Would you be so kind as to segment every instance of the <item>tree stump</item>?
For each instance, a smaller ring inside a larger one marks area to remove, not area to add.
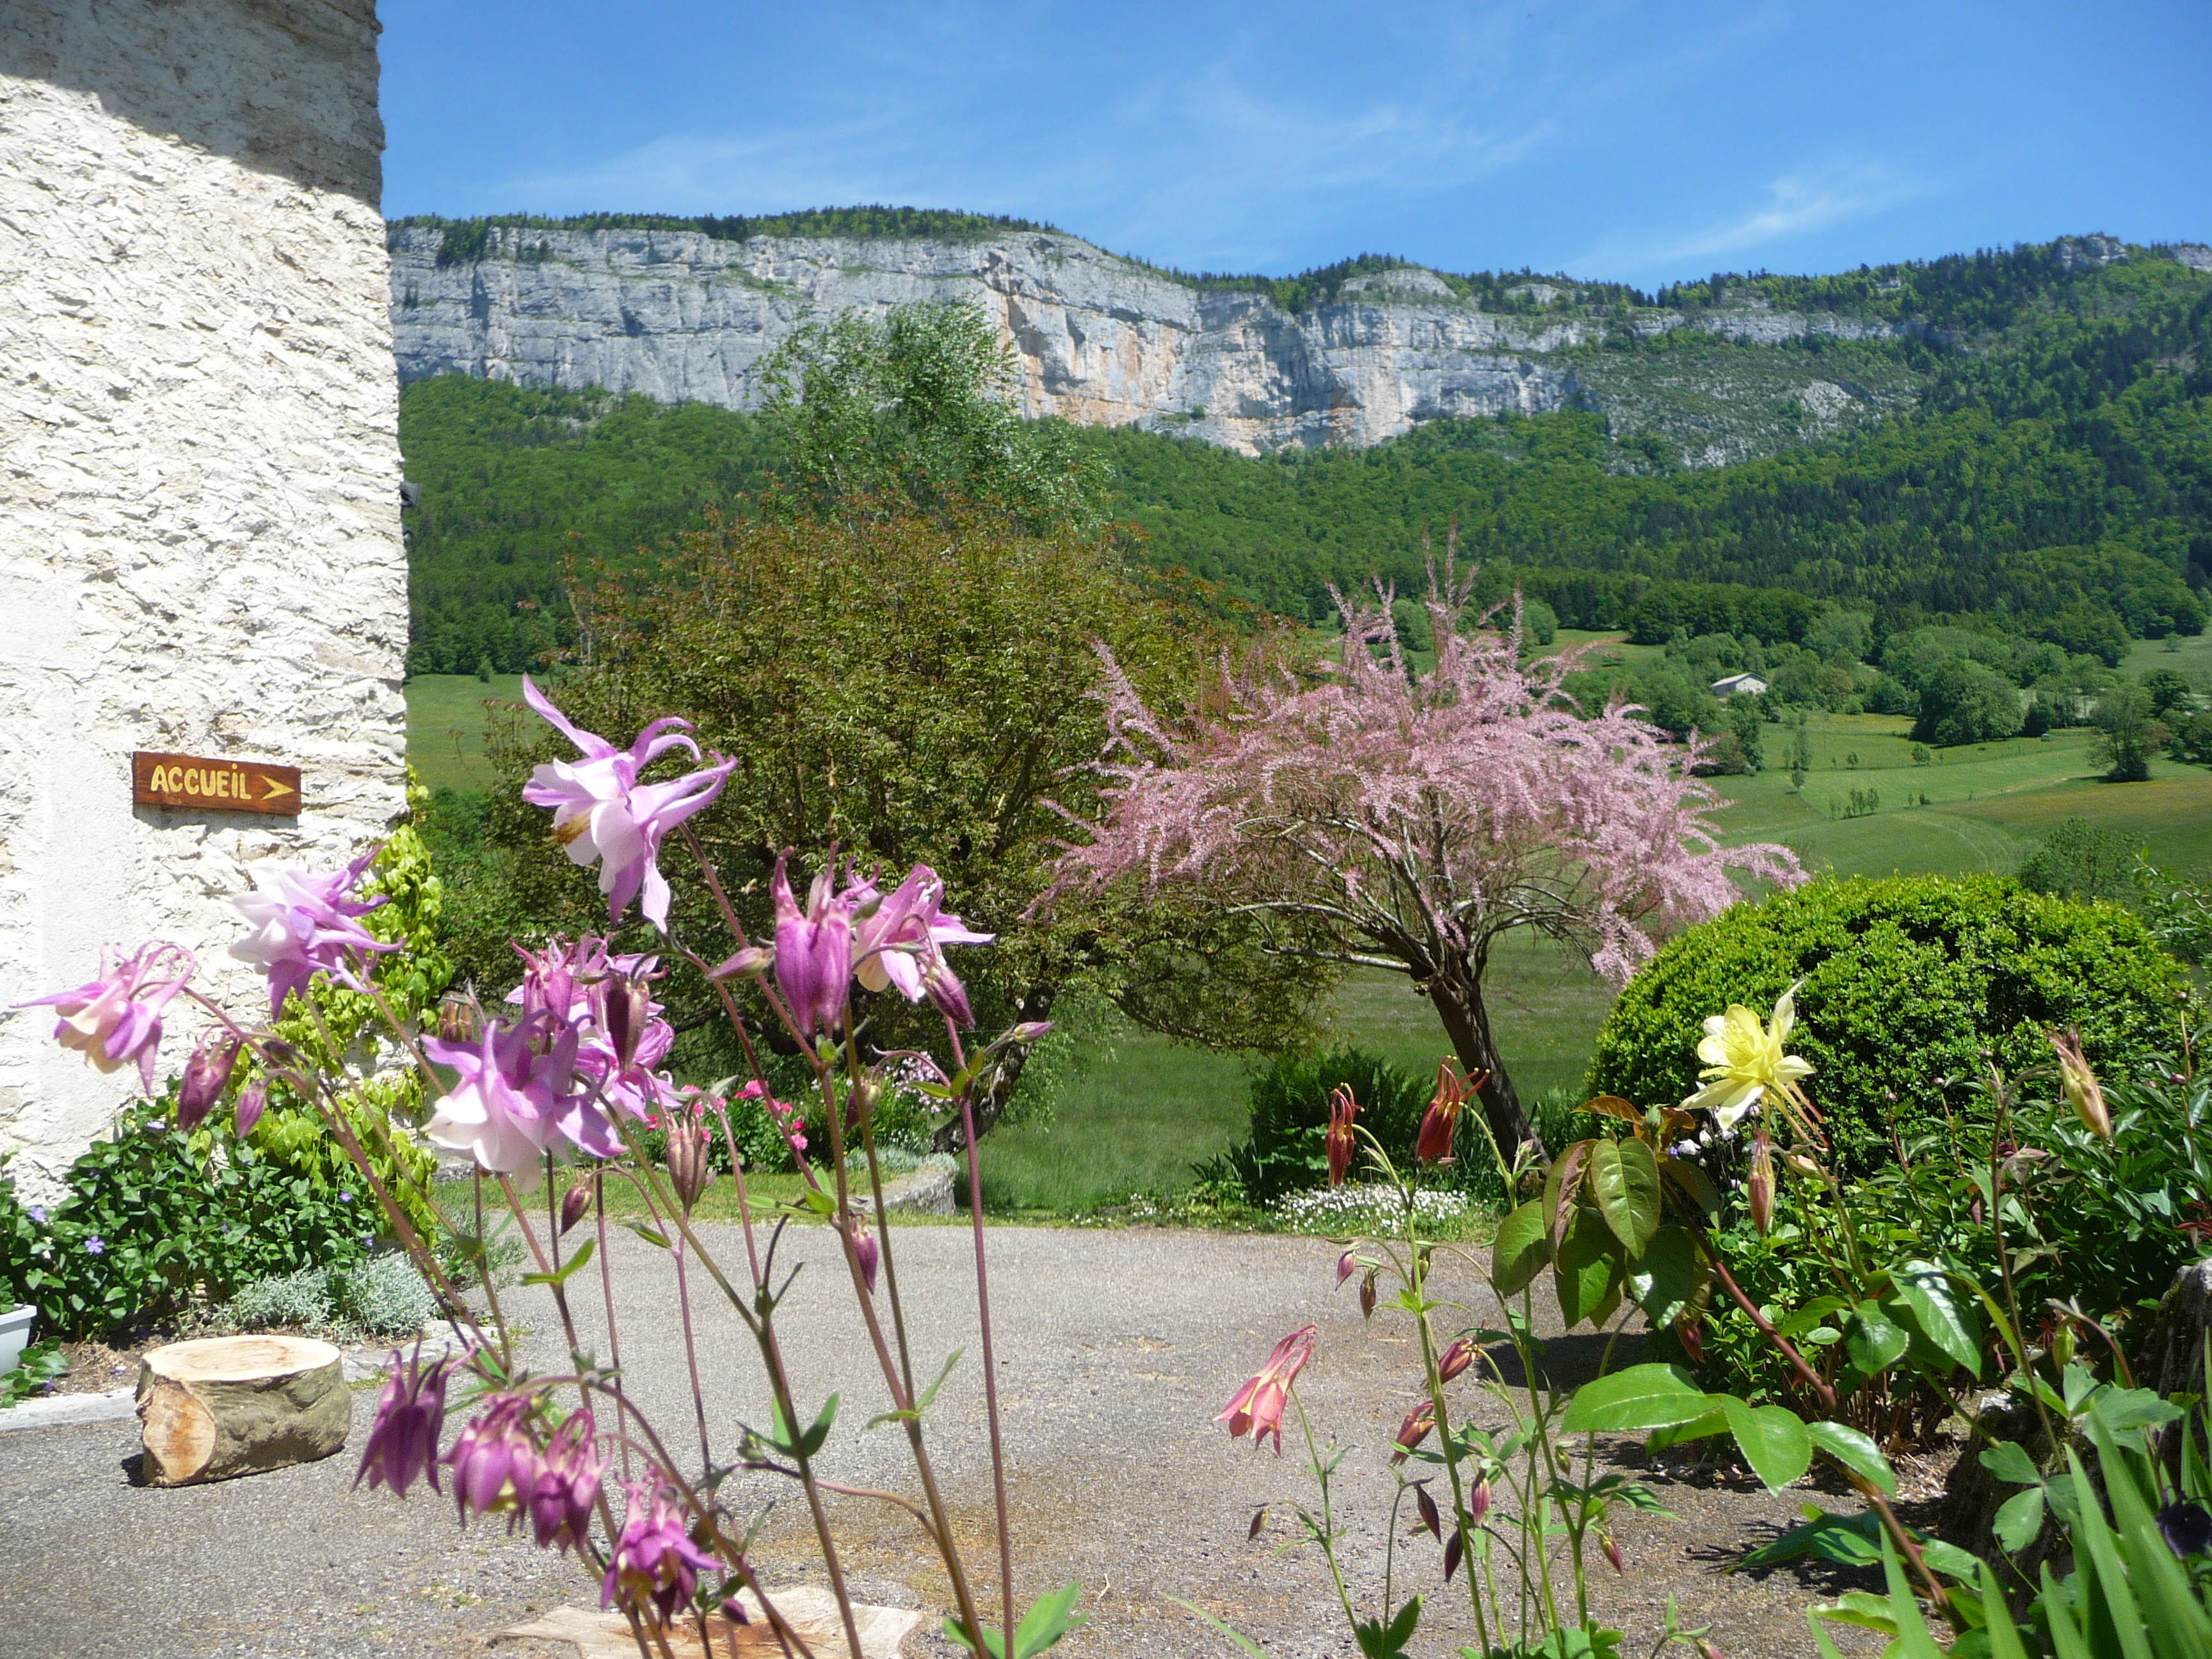
[[[148,1484],[166,1487],[213,1481],[321,1459],[342,1449],[349,1435],[352,1404],[338,1349],[327,1343],[289,1336],[253,1335],[193,1340],[166,1346],[143,1355],[137,1389]]]

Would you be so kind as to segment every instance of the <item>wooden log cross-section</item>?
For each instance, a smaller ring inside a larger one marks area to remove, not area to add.
[[[155,1349],[143,1355],[136,1392],[145,1453],[144,1477],[149,1485],[164,1487],[218,1480],[321,1459],[342,1449],[349,1431],[352,1402],[338,1349],[327,1343],[286,1335],[252,1335],[184,1341]]]

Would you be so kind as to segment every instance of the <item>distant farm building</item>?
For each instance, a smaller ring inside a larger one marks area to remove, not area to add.
[[[1725,698],[1740,694],[1750,696],[1762,695],[1769,690],[1769,682],[1756,673],[1742,672],[1711,682],[1711,690],[1715,697]]]

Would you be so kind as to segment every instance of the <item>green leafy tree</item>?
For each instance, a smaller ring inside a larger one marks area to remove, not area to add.
[[[993,503],[1030,531],[1094,532],[1103,520],[1106,469],[1098,456],[1078,445],[1066,422],[1024,420],[1013,401],[1017,374],[1012,351],[979,308],[964,302],[901,305],[879,319],[856,311],[800,329],[772,356],[763,374],[769,412],[788,424],[791,478],[820,512],[849,512],[863,502],[875,510],[942,510],[953,501]]]
[[[1921,692],[1920,714],[1912,733],[1915,739],[1941,747],[2002,739],[2020,734],[2024,718],[2017,688],[2009,679],[1982,663],[1966,658],[1952,658],[1939,664],[1927,677]]]
[[[2164,720],[2179,713],[2186,714],[2195,702],[2195,687],[2185,675],[2173,669],[2160,668],[2144,675],[2140,684],[2149,700],[2153,717]]]
[[[2106,780],[2118,782],[2147,781],[2151,758],[2164,749],[2170,735],[2167,726],[2153,717],[2153,698],[2142,686],[2116,686],[2099,700],[2093,719],[2098,732],[2090,750],[2094,760],[2106,766]]]
[[[1229,1048],[1275,1048],[1308,1035],[1307,1008],[1334,981],[1309,964],[1261,951],[1250,925],[1152,896],[1106,897],[1031,914],[1071,813],[1095,812],[1097,785],[1086,769],[1108,738],[1097,641],[1109,641],[1124,667],[1172,707],[1185,707],[1238,636],[1195,603],[1206,596],[1160,583],[1111,538],[1024,535],[1002,515],[953,503],[935,513],[837,517],[821,523],[718,518],[672,553],[662,583],[641,592],[617,580],[579,595],[598,647],[593,666],[562,681],[562,707],[583,728],[624,737],[665,714],[692,720],[702,745],[738,758],[722,794],[691,825],[750,933],[769,933],[769,878],[780,848],[793,848],[801,882],[835,855],[897,878],[919,861],[943,874],[949,905],[997,943],[963,953],[959,965],[982,1030],[1054,1017],[1070,999],[1099,996],[1146,1028]],[[605,908],[589,877],[570,864],[517,790],[532,766],[567,749],[533,720],[495,737],[489,839],[502,850],[514,900],[493,912],[528,915],[543,930],[604,931]],[[683,1039],[679,1062],[735,1070],[738,1056],[701,1048],[721,1024],[705,985],[680,963],[665,995]],[[722,950],[720,913],[689,860],[672,850],[661,862],[673,885],[672,933],[702,951]],[[884,1048],[943,1047],[942,1022],[888,993],[864,998],[870,1041]],[[1009,1065],[978,1106],[978,1129],[1038,1102]],[[628,948],[655,948],[641,930]]]
[[[2135,896],[2139,890],[2139,856],[2147,848],[2143,838],[2077,817],[2063,822],[2024,859],[2017,873],[2022,884],[2033,891],[2071,898],[2124,901]]]

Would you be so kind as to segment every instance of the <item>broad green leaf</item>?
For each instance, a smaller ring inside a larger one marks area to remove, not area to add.
[[[1981,1328],[1979,1314],[1957,1294],[1945,1270],[1934,1263],[1917,1261],[1907,1262],[1893,1275],[1898,1293],[1914,1315],[1924,1338],[1943,1354],[1978,1379],[1981,1369]]]
[[[1663,1177],[1702,1212],[1711,1215],[1720,1208],[1720,1197],[1709,1176],[1696,1164],[1670,1157],[1661,1157],[1658,1166]]]
[[[1688,1307],[1697,1285],[1696,1245],[1684,1228],[1663,1226],[1653,1237],[1640,1260],[1631,1266],[1626,1280],[1627,1289],[1653,1328],[1673,1324]]]
[[[2010,1485],[2040,1486],[2041,1474],[2027,1452],[2017,1442],[2006,1441],[1984,1448],[1978,1455],[1978,1463],[1998,1480]]]
[[[1531,1283],[1548,1262],[1550,1255],[1541,1200],[1531,1200],[1516,1208],[1501,1223],[1493,1248],[1492,1278],[1498,1295],[1508,1297],[1516,1295]]]
[[[1887,1459],[1870,1438],[1858,1431],[1832,1421],[1818,1421],[1805,1425],[1814,1447],[1847,1468],[1874,1483],[1887,1497],[1894,1498],[1897,1492],[1896,1475]]]
[[[1848,1625],[1893,1637],[1898,1632],[1894,1612],[1887,1597],[1860,1590],[1846,1590],[1835,1601],[1815,1604],[1812,1614],[1825,1622]]]
[[[1975,1577],[1979,1563],[1977,1558],[1960,1548],[1938,1539],[1914,1534],[1925,1562],[1934,1571],[1948,1577],[1970,1582]]]
[[[1676,1445],[1729,1432],[1725,1413],[1717,1407],[1705,1415],[1685,1423],[1655,1430],[1646,1440],[1646,1450],[1656,1451]]]
[[[1605,1223],[1593,1212],[1577,1209],[1571,1218],[1568,1232],[1553,1263],[1555,1287],[1565,1325],[1570,1329],[1600,1313],[1610,1301],[1618,1301],[1620,1275],[1625,1265],[1620,1255],[1620,1246]]]
[[[1663,1212],[1658,1169],[1653,1152],[1639,1139],[1623,1139],[1595,1142],[1589,1161],[1588,1182],[1601,1215],[1632,1260],[1641,1257],[1658,1230]]]
[[[1714,1409],[1716,1401],[1698,1389],[1684,1369],[1670,1364],[1646,1364],[1632,1366],[1593,1380],[1576,1390],[1561,1425],[1567,1433],[1597,1432],[1625,1433],[1671,1427],[1696,1421]]]
[[[1909,1334],[1892,1322],[1876,1302],[1866,1301],[1855,1307],[1844,1328],[1845,1354],[1854,1369],[1870,1376],[1881,1372],[1904,1356],[1910,1344]]]
[[[1809,1520],[1744,1557],[1740,1566],[1757,1568],[1783,1565],[1810,1556],[1838,1565],[1862,1567],[1875,1565],[1880,1561],[1881,1518],[1872,1511],[1845,1516],[1808,1507]]]
[[[1793,1413],[1780,1406],[1753,1407],[1731,1395],[1717,1396],[1746,1462],[1770,1490],[1778,1492],[1803,1476],[1811,1464],[1813,1443],[1803,1422]]]
[[[2015,1494],[1997,1510],[1992,1522],[1992,1536],[2008,1554],[2018,1554],[2031,1544],[2042,1530],[2045,1508],[2044,1490],[2038,1484]]]
[[[817,1418],[800,1439],[799,1448],[801,1454],[809,1458],[813,1456],[825,1442],[834,1421],[839,1407],[840,1398],[839,1394],[832,1393]]]
[[[1034,1601],[1019,1622],[1014,1638],[1015,1659],[1028,1659],[1051,1648],[1068,1632],[1085,1622],[1084,1617],[1071,1611],[1079,1601],[1081,1588],[1079,1581]]]
[[[2110,1386],[2098,1389],[2089,1399],[2087,1409],[2090,1414],[2117,1438],[2146,1427],[2162,1427],[2179,1419],[2184,1414],[2181,1409],[2166,1401],[2152,1389],[2124,1389]],[[2128,1443],[2139,1444],[2139,1440],[2130,1438]]]

